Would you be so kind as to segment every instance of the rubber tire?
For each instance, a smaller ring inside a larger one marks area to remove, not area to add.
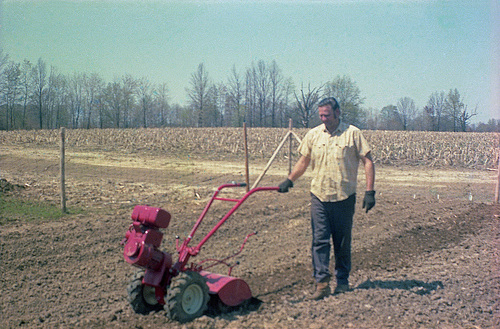
[[[183,323],[188,322],[203,315],[207,307],[209,299],[209,290],[205,278],[197,272],[187,271],[180,273],[175,277],[172,280],[168,290],[166,302],[164,307],[167,312],[168,317],[173,320]]]
[[[145,270],[139,270],[133,275],[129,284],[127,288],[128,297],[128,301],[134,311],[139,314],[148,314],[152,312],[158,311],[163,309],[163,305],[158,303],[154,304],[149,303],[148,300],[151,302],[152,298],[145,298],[144,295],[146,293],[152,294],[151,289],[155,289],[147,286],[145,291],[145,287],[142,282],[145,274]]]

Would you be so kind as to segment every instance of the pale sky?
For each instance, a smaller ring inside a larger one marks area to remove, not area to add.
[[[190,77],[202,61],[213,82],[227,82],[233,64],[241,74],[255,62],[262,60],[269,64],[274,59],[285,76],[292,78],[297,88],[302,84],[315,87],[346,74],[358,85],[365,100],[364,107],[380,109],[405,97],[413,98],[418,108],[424,107],[432,93],[457,88],[469,108],[477,107],[479,114],[473,121],[484,121],[494,117],[500,119],[500,0],[454,0],[450,1],[412,0],[353,0],[323,1],[303,0],[257,1],[253,0],[197,1],[110,0],[104,1],[0,0],[0,45],[13,61],[20,62],[27,59],[35,63],[40,58],[64,74],[98,72],[108,83],[126,74],[139,78],[145,77],[155,83],[167,83],[172,103],[186,104]]]

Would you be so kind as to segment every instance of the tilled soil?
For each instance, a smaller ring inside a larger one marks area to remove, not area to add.
[[[214,188],[232,179],[231,174],[210,163],[186,173],[182,170],[166,172],[158,169],[105,165],[81,164],[69,161],[67,183],[69,214],[57,221],[31,220],[24,218],[2,221],[6,214],[0,214],[0,328],[338,328],[500,328],[500,240],[499,225],[500,207],[493,204],[494,173],[450,169],[431,172],[422,168],[377,167],[377,205],[367,215],[361,208],[363,183],[361,179],[353,235],[353,267],[350,281],[353,291],[316,301],[306,300],[313,288],[311,273],[308,177],[301,179],[290,193],[259,192],[251,196],[206,245],[197,258],[222,258],[238,251],[246,235],[254,231],[259,233],[249,239],[232,274],[245,280],[261,303],[258,307],[230,309],[223,313],[209,313],[185,325],[169,320],[164,311],[143,315],[135,314],[127,303],[126,287],[135,269],[123,260],[121,241],[131,221],[130,214],[135,204],[147,204],[164,208],[172,214],[171,226],[166,229],[162,249],[174,254],[176,234],[184,238],[201,212]],[[11,195],[57,204],[58,199],[58,159],[14,155],[5,150],[0,162],[3,197]],[[206,218],[207,226],[213,225],[229,208],[221,201]],[[260,185],[277,185],[284,175],[268,175]],[[212,272],[227,274],[227,268],[218,266]],[[209,228],[202,227],[195,237],[200,238]],[[241,197],[241,189],[233,192]]]

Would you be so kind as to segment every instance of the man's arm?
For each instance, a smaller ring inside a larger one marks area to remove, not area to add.
[[[294,181],[303,175],[307,168],[310,162],[310,158],[303,156],[301,156],[301,157],[294,166],[291,172],[286,180],[279,185],[279,187],[278,192],[283,193],[288,192],[289,188],[293,187],[293,181]]]
[[[371,153],[367,153],[366,156],[362,156],[361,159],[364,165],[366,178],[366,190],[362,206],[367,212],[374,207],[376,202],[375,199],[374,183],[375,179],[375,170],[373,161],[371,157]]]
[[[373,191],[374,189],[375,177],[375,170],[373,161],[371,157],[371,153],[370,152],[365,156],[361,156],[361,159],[363,163],[365,171],[366,179],[366,191]]]
[[[288,177],[292,182],[296,180],[302,176],[305,172],[310,162],[310,158],[303,156],[302,155],[294,166],[291,172]]]

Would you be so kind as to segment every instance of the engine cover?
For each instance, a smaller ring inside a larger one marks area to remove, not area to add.
[[[167,228],[169,224],[171,216],[167,211],[160,208],[152,207],[142,205],[138,205],[134,207],[131,217],[133,221],[139,222],[150,227],[163,228]]]

